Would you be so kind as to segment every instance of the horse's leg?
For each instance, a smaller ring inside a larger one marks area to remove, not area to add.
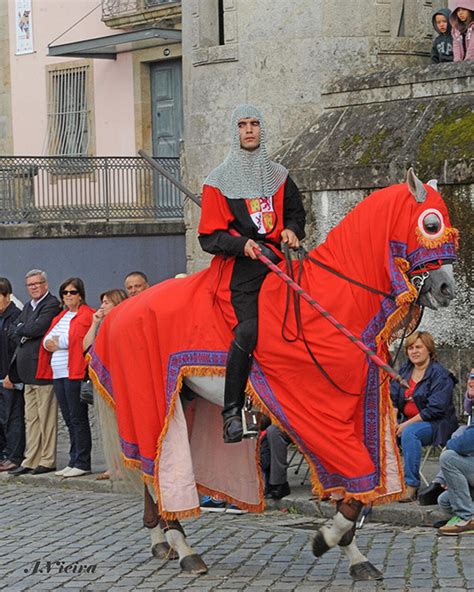
[[[166,539],[171,548],[175,550],[179,556],[180,567],[184,572],[194,574],[204,574],[209,570],[199,554],[195,553],[191,547],[187,543],[184,530],[178,520],[166,520],[161,517],[159,524],[166,537]]]
[[[144,497],[144,506],[143,521],[144,527],[150,529],[151,541],[151,552],[154,557],[164,560],[171,559],[177,559],[178,555],[175,550],[171,548],[166,539],[165,535],[159,526],[160,517],[158,513],[157,505],[149,491],[148,486],[145,484]]]
[[[163,559],[172,559],[179,558],[181,569],[187,573],[200,574],[207,573],[208,570],[206,565],[202,559],[187,543],[184,530],[178,520],[166,520],[159,515],[156,502],[155,493],[151,486],[145,486],[144,526],[152,529],[151,535],[152,539],[152,554],[157,557]]]
[[[350,574],[354,581],[383,580],[383,575],[359,550],[355,541],[355,522],[353,528],[343,535],[338,544],[347,556],[350,564]]]
[[[348,502],[338,502],[337,507],[337,512],[330,527],[324,526],[317,532],[313,540],[312,546],[313,554],[317,557],[321,556],[330,549],[337,545],[345,534],[355,528],[355,524],[363,504],[356,500],[352,499]]]

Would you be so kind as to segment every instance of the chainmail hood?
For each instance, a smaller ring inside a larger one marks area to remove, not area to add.
[[[234,109],[231,119],[231,148],[224,162],[214,169],[205,180],[205,184],[215,187],[228,199],[238,199],[262,197],[273,197],[288,175],[288,170],[281,165],[270,160],[266,148],[266,132],[263,117],[259,110],[252,105],[241,104]],[[257,118],[260,123],[260,145],[255,151],[249,151],[241,148],[238,121],[244,118]]]

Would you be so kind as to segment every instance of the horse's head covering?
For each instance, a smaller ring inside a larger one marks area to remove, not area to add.
[[[234,109],[231,119],[231,149],[224,162],[212,171],[205,181],[205,184],[215,187],[226,197],[230,199],[238,199],[262,197],[270,197],[274,195],[288,175],[287,169],[281,165],[270,160],[266,147],[266,132],[263,117],[259,110],[252,105],[242,104]],[[260,123],[260,144],[257,149],[250,151],[241,148],[238,122],[244,118],[257,118]]]

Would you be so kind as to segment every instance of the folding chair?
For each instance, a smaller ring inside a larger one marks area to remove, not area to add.
[[[440,453],[444,448],[440,445],[434,445],[432,444],[425,447],[425,452],[421,464],[419,472],[420,472],[420,476],[425,485],[428,486],[430,482],[426,478],[423,473],[423,470],[428,459],[437,452]]]
[[[297,459],[294,464],[293,461],[298,453],[300,455],[299,449],[294,445],[294,450],[289,460],[288,465],[288,469],[296,467],[295,471],[295,475],[298,474],[305,460],[304,456],[301,454],[299,459]],[[302,480],[300,485],[304,485],[309,474],[309,467],[308,467]]]

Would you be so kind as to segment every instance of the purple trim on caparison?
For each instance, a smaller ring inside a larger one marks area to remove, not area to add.
[[[139,461],[141,464],[141,469],[146,475],[154,476],[154,459],[152,459],[145,457],[140,454],[138,444],[128,442],[119,436],[121,448],[124,455],[127,459]]]
[[[434,260],[441,259],[451,261],[455,261],[457,258],[455,246],[453,242],[447,242],[437,247],[428,249],[424,247],[420,247],[409,254],[407,258],[410,264],[410,269],[415,268],[421,265]]]
[[[90,353],[91,359],[89,365],[90,367],[98,377],[100,383],[110,396],[113,400],[114,398],[112,383],[112,379],[110,373],[101,361],[95,352],[93,345],[89,353]]]

